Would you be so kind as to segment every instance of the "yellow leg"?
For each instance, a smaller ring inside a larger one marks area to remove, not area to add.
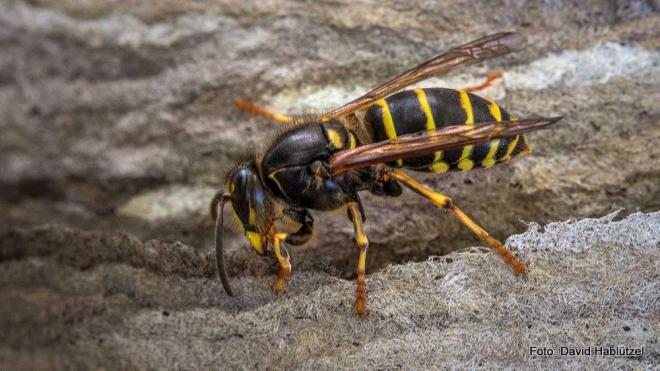
[[[406,174],[399,171],[390,171],[385,174],[385,178],[391,177],[399,181],[417,193],[431,201],[435,205],[442,208],[449,209],[460,222],[468,228],[487,244],[503,257],[505,261],[509,264],[517,275],[525,273],[526,268],[524,264],[519,261],[512,252],[505,247],[502,243],[492,237],[463,212],[463,211],[453,204],[452,200],[448,197],[433,191]]]
[[[365,316],[367,312],[366,304],[367,300],[366,283],[366,255],[369,243],[363,229],[362,220],[359,204],[355,202],[352,202],[347,205],[349,213],[353,222],[356,239],[357,244],[359,248],[359,255],[357,267],[357,279],[355,308],[355,313],[360,316]]]
[[[284,124],[295,124],[295,119],[291,117],[271,110],[267,108],[248,101],[246,101],[240,98],[235,98],[234,104],[237,109],[246,112],[251,113],[255,115],[263,117],[270,120]]]
[[[287,235],[286,233],[275,233],[272,238],[273,242],[273,250],[279,265],[279,269],[276,280],[273,285],[272,288],[275,293],[279,295],[284,293],[286,286],[286,284],[289,278],[291,270],[290,258],[286,249],[282,246],[282,242],[286,239]],[[282,254],[282,249],[284,250],[285,254]]]
[[[469,87],[462,89],[463,91],[468,92],[477,92],[486,88],[490,86],[496,79],[503,78],[503,74],[501,70],[499,69],[496,69],[492,70],[488,73],[487,78],[483,83],[478,85]]]

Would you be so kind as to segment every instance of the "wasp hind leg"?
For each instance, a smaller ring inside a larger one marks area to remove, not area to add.
[[[402,172],[396,171],[390,171],[385,174],[385,178],[391,177],[399,181],[418,194],[427,199],[438,207],[450,210],[457,219],[499,254],[512,268],[517,275],[525,273],[526,268],[524,264],[519,261],[512,252],[508,249],[500,242],[492,237],[454,204],[450,198],[434,191],[423,185],[413,178]]]
[[[234,103],[235,106],[238,110],[246,112],[283,124],[295,124],[296,120],[289,116],[273,111],[270,109],[252,102],[247,101],[240,98],[235,98]]]
[[[354,309],[356,314],[359,316],[363,316],[367,315],[367,302],[366,279],[366,256],[369,243],[363,229],[363,210],[359,201],[355,202],[350,202],[347,206],[349,219],[354,223],[355,239],[359,249],[359,254],[357,268],[357,275],[356,296]]]
[[[467,87],[460,90],[471,93],[476,93],[485,89],[493,85],[496,80],[503,78],[503,74],[502,70],[498,69],[494,69],[489,72],[485,81],[478,85]]]

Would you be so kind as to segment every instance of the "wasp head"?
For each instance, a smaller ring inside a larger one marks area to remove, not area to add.
[[[272,221],[271,215],[273,208],[272,203],[260,180],[256,164],[248,163],[237,166],[228,173],[226,181],[226,193],[218,193],[211,203],[211,215],[216,221],[216,234],[215,238],[216,260],[219,274],[226,292],[231,296],[233,295],[228,280],[224,263],[222,236],[222,227],[223,221],[222,210],[226,201],[231,201],[234,214],[243,232],[254,251],[260,255],[265,255],[265,238]]]

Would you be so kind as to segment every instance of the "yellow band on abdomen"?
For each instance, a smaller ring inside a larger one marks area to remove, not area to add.
[[[460,103],[466,115],[465,125],[474,125],[474,117],[472,105],[468,94],[464,91],[459,91],[460,99]],[[474,167],[474,163],[469,157],[471,154],[473,149],[473,145],[466,145],[463,149],[461,156],[457,164],[457,167],[462,170],[469,170]]]
[[[381,99],[375,102],[381,107],[382,111],[382,120],[386,134],[389,139],[397,139],[397,134],[389,107],[385,99]],[[399,167],[403,166],[403,160],[397,160],[397,164]]]

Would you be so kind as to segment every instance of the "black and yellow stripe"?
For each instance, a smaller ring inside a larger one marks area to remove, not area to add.
[[[426,131],[433,131],[437,128],[433,114],[427,95],[424,89],[414,89],[417,96],[418,101],[425,115],[426,119],[426,126],[425,124]],[[426,166],[433,172],[441,173],[448,171],[449,165],[442,159],[443,153],[442,151],[438,151],[434,153],[431,165]]]
[[[380,113],[382,125],[378,126],[382,128],[385,133],[385,137],[389,139],[395,139],[398,135],[395,127],[393,118],[387,102],[385,99],[380,99],[375,103],[380,107],[381,115]],[[396,160],[396,167],[402,167],[403,165],[402,160]]]
[[[473,94],[458,90],[439,88],[432,89],[418,89],[403,91],[378,101],[366,110],[365,123],[372,131],[374,140],[379,141],[396,138],[402,135],[424,131],[429,131],[452,125],[472,125],[476,123],[492,121],[507,121],[513,118],[497,104]],[[475,168],[489,168],[497,163],[506,161],[529,152],[530,148],[523,136],[509,138],[505,138],[476,145],[467,145],[460,149],[436,152],[433,156],[425,156],[413,159],[399,160],[387,165],[395,167],[404,167],[418,171],[440,173],[452,170],[469,170]]]
[[[461,107],[465,112],[466,116],[465,125],[474,126],[474,116],[473,105],[471,101],[470,97],[467,92],[461,91],[457,91],[460,97],[460,101]],[[461,170],[471,170],[474,166],[474,162],[471,157],[472,153],[473,153],[474,145],[465,145],[462,150],[460,158],[455,166]]]
[[[488,151],[483,159],[480,159],[481,166],[485,168],[489,168],[493,166],[496,162],[496,158],[495,156],[499,148],[501,140],[497,139],[498,140],[491,141]],[[496,121],[501,122],[502,120],[502,111],[496,103],[488,101],[488,108],[491,115]]]
[[[354,134],[344,126],[339,123],[333,122],[323,123],[323,130],[328,141],[331,146],[335,150],[353,149],[357,147],[358,143],[356,138]]]

